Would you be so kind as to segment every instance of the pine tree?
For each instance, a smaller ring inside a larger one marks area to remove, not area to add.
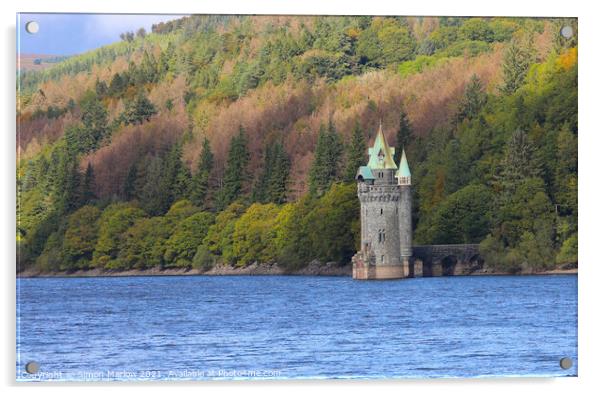
[[[108,113],[104,106],[94,92],[88,91],[80,103],[81,111],[81,117],[85,132],[90,138],[91,149],[95,149],[99,147],[101,141],[109,135],[110,130],[108,126]]]
[[[123,194],[122,192],[123,197],[126,201],[133,200],[136,196],[136,184],[138,177],[138,168],[136,163],[132,163],[129,168],[124,182],[123,189]]]
[[[443,155],[445,174],[445,180],[444,191],[446,195],[450,195],[465,186],[468,182],[470,178],[470,166],[463,153],[460,147],[460,142],[456,139],[452,139],[447,145]]]
[[[309,178],[310,192],[313,196],[320,196],[329,188],[332,183],[338,180],[339,174],[339,163],[342,151],[340,138],[331,120],[327,131],[321,124],[316,147],[314,161],[310,170]]]
[[[410,143],[412,139],[412,133],[410,124],[405,111],[402,106],[400,113],[400,121],[398,129],[396,135],[396,148],[394,158],[395,162],[399,164],[403,149],[407,150],[407,148]]]
[[[273,160],[272,149],[272,145],[268,144],[264,150],[263,161],[263,165],[261,169],[261,172],[258,177],[253,188],[251,199],[254,202],[267,203],[268,199],[267,197],[268,195],[267,189],[268,187],[268,183],[272,173]]]
[[[487,96],[480,80],[476,74],[473,74],[465,89],[464,95],[459,104],[456,116],[456,121],[461,122],[465,119],[472,119],[476,117],[487,101]]]
[[[271,173],[268,182],[268,201],[278,204],[286,203],[287,198],[287,187],[290,170],[290,160],[281,143],[275,143],[272,148],[272,156]]]
[[[247,179],[247,168],[250,156],[247,146],[247,138],[242,124],[239,128],[239,133],[231,139],[223,182],[222,188],[219,194],[218,205],[218,209],[222,209],[226,207],[235,200],[242,194],[244,181]]]
[[[95,186],[95,181],[93,167],[91,163],[92,162],[88,162],[85,174],[84,175],[82,187],[82,203],[85,204],[94,200],[96,196],[94,192]]]
[[[265,150],[264,161],[261,174],[258,178],[253,190],[252,200],[257,202],[266,203],[272,202],[278,204],[286,202],[287,194],[287,186],[290,169],[290,160],[281,143],[274,143],[267,146]]]
[[[157,62],[152,54],[150,54],[146,51],[145,51],[141,62],[138,70],[139,76],[137,83],[138,85],[142,85],[146,83],[152,83],[157,81]]]
[[[513,39],[511,42],[504,55],[503,72],[503,84],[500,88],[501,93],[512,94],[521,86],[527,74],[529,67],[534,62],[533,50],[530,43],[526,47],[520,44],[517,40]]]
[[[126,125],[131,124],[141,124],[146,121],[149,121],[151,117],[158,112],[152,102],[148,99],[142,90],[140,90],[134,101],[127,102],[124,110],[121,116],[123,121]]]
[[[209,192],[210,182],[210,176],[213,169],[214,159],[209,140],[206,137],[203,142],[203,145],[201,153],[198,159],[197,170],[192,179],[191,183],[190,196],[191,201],[196,205],[203,208],[207,207],[207,200]]]
[[[154,216],[163,214],[169,207],[170,203],[169,191],[166,191],[166,186],[163,182],[163,160],[159,157],[148,156],[140,168],[144,169],[144,173],[139,179],[137,195],[140,201],[141,207],[148,213]]]
[[[108,92],[108,87],[105,81],[101,81],[97,78],[95,85],[95,89],[96,93],[99,98],[102,98],[106,96]]]
[[[182,147],[180,143],[175,143],[165,158],[162,179],[162,185],[167,196],[169,196],[169,202],[165,210],[167,210],[172,203],[187,196],[189,192],[190,184],[190,171],[184,164],[182,161]]]
[[[351,143],[348,145],[347,152],[347,162],[344,180],[347,182],[352,182],[355,178],[358,168],[366,163],[366,144],[363,131],[362,131],[360,123],[356,120],[351,139]]]
[[[81,176],[78,167],[78,163],[75,157],[66,152],[59,154],[60,159],[55,172],[56,176],[54,188],[56,199],[56,206],[60,213],[68,213],[77,209],[81,204]]]
[[[125,90],[126,86],[126,84],[121,74],[119,73],[115,73],[117,74],[114,74],[109,85],[109,88],[108,93],[111,95],[115,96],[119,95]]]
[[[506,154],[502,164],[501,176],[502,182],[505,186],[509,187],[517,182],[526,178],[537,177],[541,174],[541,168],[534,158],[532,145],[527,134],[521,129],[517,129],[512,135],[506,146]],[[511,190],[513,188],[506,188]]]

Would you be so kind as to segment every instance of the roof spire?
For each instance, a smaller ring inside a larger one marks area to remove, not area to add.
[[[395,148],[389,146],[382,130],[382,118],[379,127],[374,143],[373,147],[368,149],[369,157],[368,167],[372,169],[397,169],[393,156],[395,152]]]
[[[411,185],[411,174],[405,151],[406,150],[402,149],[402,154],[398,170],[395,175],[398,179],[398,183],[401,185]]]

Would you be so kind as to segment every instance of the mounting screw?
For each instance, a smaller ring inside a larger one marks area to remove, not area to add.
[[[573,364],[572,359],[567,357],[564,357],[560,359],[560,366],[561,368],[566,370],[571,368]]]
[[[27,373],[32,374],[34,374],[38,372],[40,367],[39,363],[38,363],[34,361],[30,361],[25,365],[25,369]]]

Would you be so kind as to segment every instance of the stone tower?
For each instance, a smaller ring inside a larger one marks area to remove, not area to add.
[[[359,168],[356,177],[358,184],[358,195],[361,207],[361,249],[353,258],[353,279],[391,279],[409,277],[413,275],[412,264],[411,175],[405,152],[402,152],[399,168],[394,160],[395,148],[389,147],[383,133],[381,124],[375,139],[373,147],[368,149],[369,160],[367,165]]]

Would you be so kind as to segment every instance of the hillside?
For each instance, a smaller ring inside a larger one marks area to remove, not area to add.
[[[182,267],[210,268],[217,262],[243,266],[253,262],[277,262],[287,268],[297,268],[312,260],[348,262],[358,243],[358,208],[353,175],[381,120],[388,140],[406,148],[413,174],[415,200],[414,221],[417,243],[480,243],[489,263],[510,271],[545,270],[577,260],[577,38],[563,39],[558,33],[562,24],[576,25],[576,20],[497,18],[194,16],[155,26],[152,32],[70,58],[43,71],[25,73],[21,79],[17,113],[18,129],[18,230],[20,269],[34,266],[45,271],[96,268],[111,270]]]
[[[60,56],[40,54],[19,54],[17,61],[17,67],[21,72],[34,71],[40,71],[48,68],[66,59],[66,56]]]

